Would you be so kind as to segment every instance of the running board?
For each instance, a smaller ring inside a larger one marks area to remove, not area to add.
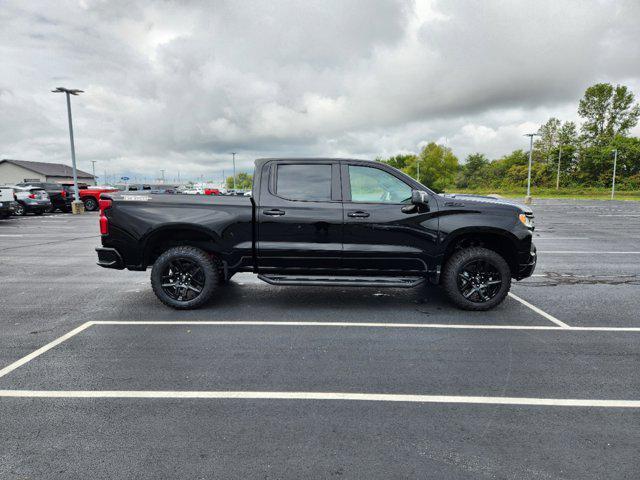
[[[289,286],[332,286],[379,287],[402,288],[410,288],[415,287],[424,283],[426,279],[423,277],[367,277],[345,276],[324,276],[290,275],[261,274],[257,277],[263,281],[272,285]]]

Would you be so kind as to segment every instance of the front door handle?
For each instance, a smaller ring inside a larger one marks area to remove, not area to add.
[[[273,216],[281,216],[285,215],[285,211],[284,210],[276,209],[273,209],[269,210],[264,210],[263,213],[264,215]]]
[[[355,211],[351,212],[349,212],[346,214],[350,217],[357,218],[366,218],[370,216],[371,215],[367,212],[361,211]]]

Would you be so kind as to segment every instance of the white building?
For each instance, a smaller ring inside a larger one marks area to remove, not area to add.
[[[73,182],[73,177],[72,168],[66,165],[54,163],[38,162],[20,160],[4,159],[0,161],[0,185],[7,184],[15,184],[23,182],[40,182],[63,183],[69,183]],[[95,185],[95,177],[91,174],[77,169],[78,182],[90,185]]]

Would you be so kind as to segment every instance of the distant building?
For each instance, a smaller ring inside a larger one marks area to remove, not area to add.
[[[72,168],[66,165],[55,163],[37,162],[20,160],[4,159],[0,161],[0,185],[7,184],[14,184],[24,182],[41,182],[64,183],[73,182],[73,175]],[[77,169],[78,182],[90,185],[95,185],[95,177],[91,174]]]

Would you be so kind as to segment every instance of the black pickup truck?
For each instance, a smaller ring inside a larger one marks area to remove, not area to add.
[[[470,310],[487,310],[502,302],[510,288],[512,278],[519,280],[531,275],[536,265],[536,250],[532,242],[533,214],[529,208],[512,202],[485,197],[436,194],[402,172],[379,162],[345,159],[260,159],[256,162],[252,197],[151,194],[136,192],[102,194],[100,209],[101,247],[96,248],[100,266],[114,269],[144,270],[151,265],[151,284],[156,295],[166,305],[180,309],[196,308],[208,301],[219,286],[237,272],[255,272],[262,281],[275,285],[357,286],[408,288],[427,282],[440,285],[456,306]]]

